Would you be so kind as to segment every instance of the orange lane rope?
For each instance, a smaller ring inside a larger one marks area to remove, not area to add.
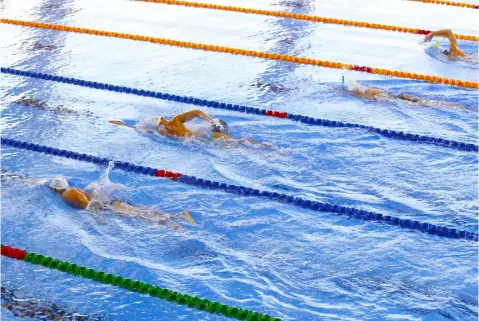
[[[332,18],[291,13],[256,9],[222,5],[176,0],[137,0],[137,1],[157,3],[172,5],[210,9],[226,11],[237,12],[252,14],[272,16],[276,17],[287,18],[332,24],[367,28],[401,32],[415,34],[424,35],[428,34],[430,30],[389,25],[385,25],[381,24]],[[479,37],[472,35],[455,34],[457,39],[473,41],[479,41]]]
[[[438,0],[410,0],[413,1],[427,3],[438,4],[452,6],[462,7],[475,9],[479,9],[479,5],[472,4],[468,3],[464,3],[448,1]]]
[[[467,88],[478,89],[478,82],[458,80],[450,78],[385,69],[375,68],[365,66],[361,66],[323,60],[300,57],[242,49],[212,45],[153,37],[114,32],[52,24],[17,20],[7,19],[0,19],[1,23],[25,26],[71,32],[94,35],[134,40],[187,48],[240,55],[302,64],[364,72],[381,75],[410,79],[420,80],[435,83],[439,83]]]

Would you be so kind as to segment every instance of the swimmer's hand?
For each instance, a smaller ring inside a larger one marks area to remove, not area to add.
[[[120,120],[110,120],[109,123],[114,124],[120,126],[128,127],[129,128],[135,128],[135,126],[132,126],[127,124]]]
[[[428,34],[427,34],[424,39],[424,42],[428,42],[432,40],[433,37],[432,32]]]
[[[112,124],[113,124],[121,126],[126,126],[126,125],[123,121],[119,120],[112,120],[108,121]]]
[[[216,127],[221,131],[224,131],[225,129],[223,125],[220,120],[221,119],[215,118],[212,122],[215,126]]]
[[[196,222],[192,217],[189,212],[190,211],[185,210],[181,215],[183,215],[187,221],[191,223],[192,224],[196,224]]]

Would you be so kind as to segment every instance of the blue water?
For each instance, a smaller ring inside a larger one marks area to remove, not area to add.
[[[105,212],[99,217],[68,207],[46,188],[14,180],[2,183],[2,243],[187,293],[291,320],[477,320],[478,244],[307,210],[258,198],[248,198],[114,170],[109,180],[125,186],[129,202],[177,213],[187,208],[199,224],[183,224],[184,232]],[[2,136],[245,186],[284,193],[477,232],[478,176],[477,155],[431,145],[393,140],[362,131],[307,126],[295,122],[204,108],[205,112],[228,121],[234,137],[248,137],[277,146],[277,150],[242,147],[235,148],[204,142],[184,142],[146,135],[108,124],[110,119],[127,119],[133,122],[157,114],[169,117],[190,109],[186,105],[1,74],[0,81]],[[401,102],[362,101],[338,91],[341,76],[396,93],[404,92],[432,99],[455,102],[477,110],[477,91],[320,68],[108,38],[2,25],[0,49],[1,66],[136,87],[356,123],[473,143],[478,143],[477,112],[455,109],[418,107]],[[442,60],[435,52],[434,43],[421,45],[418,36],[256,16],[126,1],[59,0],[0,2],[2,17],[47,22],[253,49],[477,81],[478,65]],[[67,310],[118,320],[226,320],[220,317],[2,257],[2,286],[18,289],[18,296],[46,299]],[[360,6],[354,0],[322,1],[228,1],[221,3],[431,29],[453,27],[456,33],[475,34],[475,10],[394,0],[372,0]],[[97,180],[107,169],[81,162],[6,147],[2,149],[2,169],[36,178],[67,177],[73,186],[84,187]],[[23,97],[46,101],[46,110],[14,103]],[[459,42],[466,52],[477,57],[477,44]],[[3,320],[16,320],[11,312],[2,309]]]

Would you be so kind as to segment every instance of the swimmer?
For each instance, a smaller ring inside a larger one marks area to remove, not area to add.
[[[350,81],[345,87],[347,92],[352,95],[361,98],[369,99],[374,100],[390,100],[405,101],[413,104],[420,105],[428,107],[441,107],[456,108],[463,109],[471,111],[475,111],[474,109],[457,104],[449,102],[430,100],[425,99],[405,93],[401,93],[396,95],[392,94],[389,94],[386,90],[375,87],[365,87],[354,81]]]
[[[281,93],[290,91],[291,89],[280,84],[258,82],[257,82],[252,84],[251,83],[250,87],[255,87],[262,90],[269,90],[275,93]]]
[[[109,210],[119,215],[127,217],[137,217],[147,219],[151,221],[158,222],[159,224],[171,226],[178,230],[180,226],[171,222],[170,218],[183,217],[189,222],[193,224],[196,223],[187,210],[180,214],[168,214],[157,210],[153,211],[145,207],[138,207],[119,200],[108,200],[107,202],[103,202],[95,198],[89,193],[83,189],[70,187],[68,183],[64,178],[57,177],[48,182],[48,187],[62,198],[66,203],[75,208],[82,209],[86,209],[93,212],[100,211]]]
[[[26,98],[24,97],[14,102],[15,103],[27,107],[35,108],[37,109],[53,111],[53,112],[64,115],[78,115],[82,114],[82,115],[90,117],[94,116],[93,112],[87,111],[81,112],[81,113],[75,110],[60,105],[56,107],[52,107],[48,105],[46,101],[30,98]]]
[[[161,116],[152,117],[141,122],[134,126],[130,126],[121,121],[113,120],[109,122],[113,124],[137,129],[146,128],[154,129],[147,132],[151,133],[156,132],[162,135],[170,137],[193,137],[203,139],[221,140],[232,141],[241,143],[246,142],[253,144],[258,144],[258,142],[247,138],[235,139],[226,134],[229,129],[227,123],[219,119],[215,119],[200,110],[193,110],[176,116],[171,120]],[[184,124],[196,118],[200,118],[212,124],[211,127],[208,131],[193,131]]]
[[[434,36],[438,36],[443,37],[449,39],[450,45],[450,50],[446,50],[442,53],[451,58],[464,57],[468,56],[457,46],[457,40],[453,33],[450,29],[446,29],[444,30],[440,30],[432,32],[425,36],[424,41],[424,42],[428,42],[432,40]]]
[[[42,299],[19,297],[16,295],[14,290],[8,289],[2,286],[1,289],[2,308],[11,312],[16,318],[14,319],[23,318],[27,318],[31,320],[57,321],[61,320],[94,321],[106,321],[105,317],[95,317],[91,315],[87,315],[76,312],[68,312],[51,302]],[[2,310],[2,316],[6,316]]]
[[[58,47],[54,45],[44,44],[38,43],[38,42],[34,44],[33,47],[34,50],[46,50],[51,51],[57,49],[58,49]]]

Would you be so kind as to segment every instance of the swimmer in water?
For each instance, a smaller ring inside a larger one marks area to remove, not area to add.
[[[345,87],[347,92],[352,95],[361,98],[369,99],[374,100],[390,100],[405,101],[414,105],[419,105],[429,107],[441,107],[456,108],[463,109],[471,111],[475,111],[474,109],[457,104],[449,102],[430,100],[425,99],[415,96],[404,93],[396,94],[398,95],[390,94],[385,90],[375,87],[365,87],[354,81],[350,81]]]
[[[459,48],[457,44],[457,40],[453,33],[450,29],[443,29],[445,30],[440,30],[431,32],[427,35],[425,36],[424,41],[424,42],[428,42],[432,40],[434,36],[438,36],[447,38],[450,42],[450,50],[446,50],[442,53],[451,58],[466,57],[468,56]]]
[[[226,122],[219,119],[215,119],[200,110],[193,110],[176,116],[171,120],[161,116],[152,117],[141,122],[134,126],[130,126],[121,121],[113,120],[109,123],[132,128],[143,128],[148,127],[162,135],[170,137],[191,137],[216,140],[221,139],[221,140],[232,141],[241,143],[246,142],[253,144],[258,144],[258,142],[247,138],[235,139],[226,134],[229,128]],[[184,124],[196,118],[200,118],[210,123],[211,123],[211,129],[206,132],[194,132]]]
[[[68,312],[53,303],[42,299],[23,297],[18,297],[13,289],[8,289],[2,286],[1,289],[2,309],[9,310],[16,318],[14,319],[23,318],[27,318],[31,320],[56,321],[65,320],[88,321],[108,321],[103,317],[95,317],[91,315],[81,314],[77,312]],[[4,311],[2,311],[2,316],[4,316]]]
[[[62,198],[66,203],[75,208],[82,209],[86,209],[93,212],[100,211],[109,210],[119,215],[127,217],[134,217],[143,218],[164,225],[170,226],[180,230],[180,226],[172,222],[171,223],[171,218],[182,217],[191,223],[196,223],[187,210],[180,214],[169,214],[156,210],[153,211],[145,207],[138,207],[119,200],[109,200],[106,202],[102,202],[83,189],[70,187],[66,179],[59,177],[57,177],[48,182],[48,187]]]
[[[269,83],[265,83],[261,82],[258,81],[258,82],[251,84],[250,87],[255,87],[262,90],[267,90],[271,91],[275,93],[280,93],[287,92],[291,91],[291,88],[288,88],[280,84]]]
[[[56,107],[49,106],[46,101],[30,98],[26,98],[24,97],[14,102],[25,107],[30,107],[43,110],[47,110],[64,115],[82,115],[90,117],[94,116],[93,112],[88,111],[80,112],[74,110],[60,105]]]

